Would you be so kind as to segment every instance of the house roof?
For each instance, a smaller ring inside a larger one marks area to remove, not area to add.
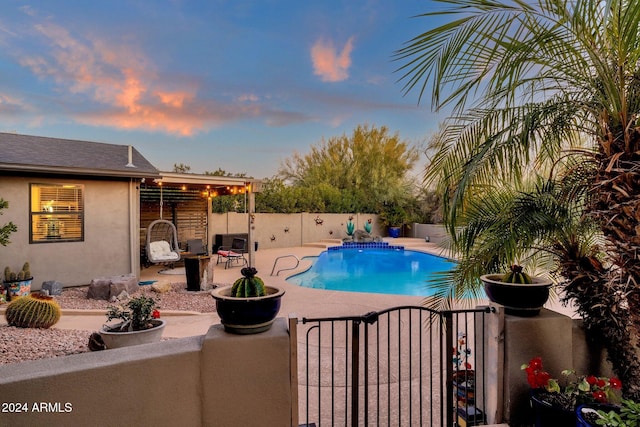
[[[111,177],[159,178],[159,171],[134,148],[130,146],[75,140],[5,133],[0,133],[0,171],[66,174]]]

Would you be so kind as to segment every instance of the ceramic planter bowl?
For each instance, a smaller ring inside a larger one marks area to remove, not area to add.
[[[267,295],[261,297],[237,298],[229,296],[232,288],[229,286],[214,289],[211,293],[216,302],[216,310],[226,331],[237,334],[253,334],[266,331],[271,328],[273,322],[279,311],[281,303],[281,299],[285,292],[284,290],[270,286],[265,286]]]
[[[504,306],[506,313],[521,316],[534,316],[539,314],[540,310],[548,300],[549,296],[549,290],[552,285],[551,281],[536,277],[532,278],[533,283],[529,284],[522,284],[506,283],[501,281],[502,275],[496,274],[481,276],[481,280],[484,284],[486,295],[491,301]]]
[[[161,340],[166,321],[160,319],[156,319],[151,321],[155,326],[152,328],[143,330],[128,332],[120,332],[110,331],[108,326],[103,325],[99,332],[107,348],[109,349],[149,343],[158,342]]]

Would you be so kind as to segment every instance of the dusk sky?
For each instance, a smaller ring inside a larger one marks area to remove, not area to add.
[[[422,146],[444,117],[431,113],[428,96],[417,106],[417,92],[404,97],[392,53],[413,37],[428,29],[428,19],[412,17],[433,8],[431,1],[403,0],[346,0],[298,1],[288,0],[116,1],[43,1],[27,2],[3,0],[0,4],[0,131],[24,134],[133,145],[160,170],[170,171],[175,163],[189,164],[193,173],[222,169],[259,178],[272,177],[282,161],[294,152],[307,153],[311,145],[334,136],[349,135],[358,124],[385,125],[411,143]]]

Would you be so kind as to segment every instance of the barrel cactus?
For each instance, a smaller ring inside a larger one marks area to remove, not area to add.
[[[232,287],[231,296],[240,298],[264,296],[266,292],[263,280],[256,276],[257,270],[252,267],[246,267],[241,270],[242,277],[235,281]]]
[[[17,298],[8,305],[5,314],[7,322],[10,326],[14,326],[26,328],[48,328],[57,323],[61,315],[61,310],[57,302],[51,297],[38,293],[34,293],[26,296]]]
[[[510,271],[503,276],[501,280],[505,283],[524,284],[531,284],[532,280],[530,276],[523,272],[523,267],[518,265],[514,265],[510,266]]]

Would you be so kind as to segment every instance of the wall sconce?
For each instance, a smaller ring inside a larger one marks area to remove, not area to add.
[[[323,221],[318,215],[314,220],[317,226],[318,225],[322,225],[323,223]]]
[[[276,239],[275,235],[272,235],[270,238],[271,241],[275,241]]]

